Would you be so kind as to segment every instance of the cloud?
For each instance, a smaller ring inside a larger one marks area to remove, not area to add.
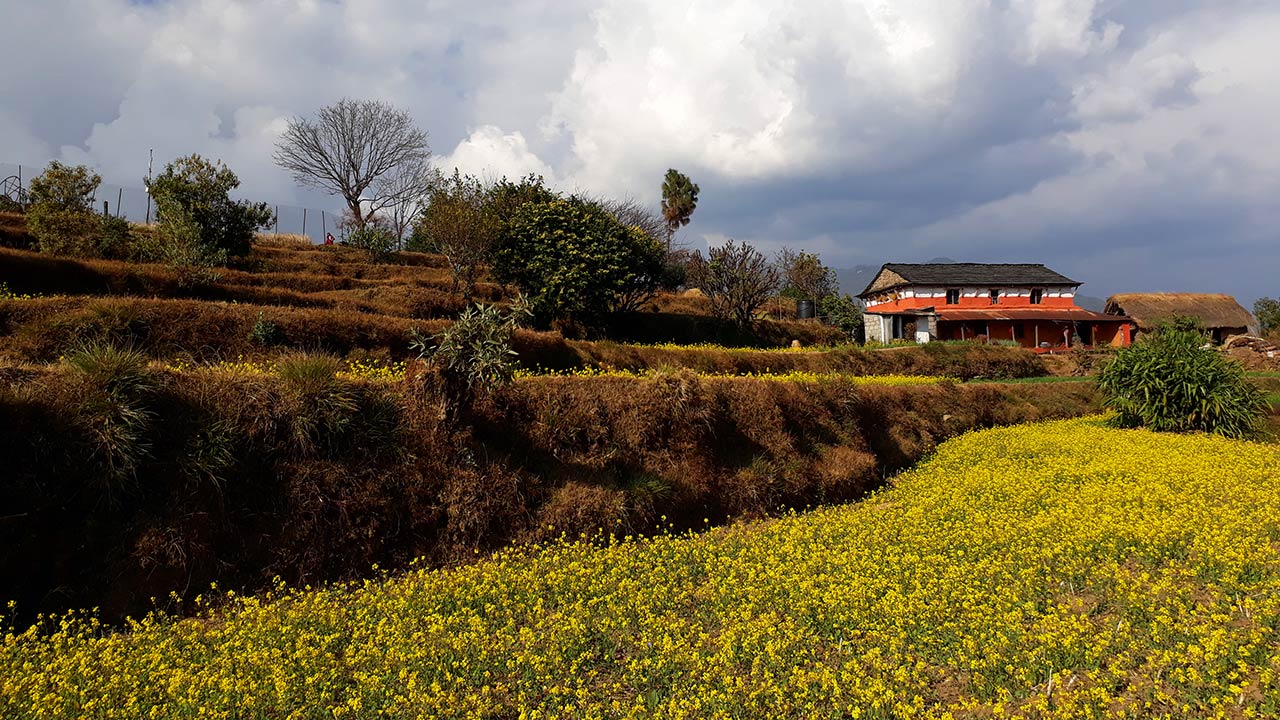
[[[437,159],[436,164],[446,173],[457,167],[463,173],[494,180],[504,177],[515,179],[531,174],[543,176],[551,185],[555,183],[554,171],[530,150],[522,132],[504,133],[499,127],[486,125],[476,129],[447,156]]]
[[[821,250],[831,265],[951,256],[958,259],[1043,261],[1086,280],[1092,293],[1153,287],[1227,290],[1250,298],[1278,291],[1267,269],[1280,261],[1276,204],[1280,151],[1272,120],[1280,106],[1269,60],[1280,27],[1280,9],[1262,0],[731,0],[536,0],[462,4],[391,0],[180,0],[143,4],[119,0],[46,0],[5,18],[0,43],[16,56],[38,58],[33,71],[0,74],[0,92],[12,100],[0,112],[0,161],[40,161],[54,155],[95,165],[109,181],[138,185],[151,147],[160,162],[193,151],[224,159],[241,175],[244,192],[279,202],[333,208],[335,200],[298,187],[270,161],[271,149],[286,120],[345,96],[386,100],[409,109],[430,133],[439,164],[489,176],[539,173],[566,189],[634,198],[656,206],[663,172],[677,166],[703,187],[688,237],[699,242],[732,236],[773,249],[784,244]]]

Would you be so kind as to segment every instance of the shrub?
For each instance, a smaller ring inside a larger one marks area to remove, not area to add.
[[[1117,353],[1116,358],[1099,374],[1098,383],[1107,407],[1117,412],[1114,423],[1121,427],[1141,427],[1164,432],[1208,432],[1234,438],[1248,438],[1256,435],[1268,406],[1262,393],[1244,377],[1242,367],[1215,350],[1205,347],[1206,336],[1191,322],[1181,320],[1163,325],[1138,343]]]
[[[227,193],[241,185],[238,176],[220,162],[211,162],[194,153],[169,163],[164,172],[146,185],[156,202],[158,222],[161,228],[175,224],[186,226],[171,236],[182,236],[184,244],[188,244],[193,233],[201,248],[194,254],[206,260],[248,255],[255,232],[271,224],[274,216],[266,204],[232,200]]]
[[[282,334],[276,324],[272,321],[265,318],[264,314],[260,311],[250,331],[249,336],[250,340],[258,345],[265,346],[274,345],[282,340]]]
[[[517,354],[513,347],[514,334],[521,321],[530,315],[526,305],[521,300],[514,307],[505,310],[495,305],[477,304],[465,310],[455,322],[430,341],[415,330],[410,344],[412,349],[440,374],[443,384],[446,417],[453,417],[458,410],[470,407],[479,395],[488,393],[512,381],[517,365]]]
[[[1259,323],[1260,331],[1264,333],[1272,333],[1280,328],[1280,300],[1265,297],[1257,300],[1254,305],[1254,314]]]
[[[366,251],[373,262],[383,262],[390,258],[397,248],[399,242],[394,232],[379,218],[366,220],[356,224],[348,230],[346,245]]]
[[[851,338],[862,329],[864,323],[863,308],[848,294],[843,295],[831,294],[822,298],[818,303],[819,314],[826,323],[840,329],[847,337]]]
[[[133,236],[130,224],[126,219],[105,215],[101,217],[97,245],[97,255],[107,258],[122,259],[132,256],[134,252],[133,243]]]
[[[101,177],[82,165],[70,166],[52,160],[41,175],[31,179],[27,220],[28,228],[37,241],[40,251],[52,254],[90,256],[96,255],[96,237],[100,229],[99,220],[92,208],[93,198],[101,182]]]
[[[120,487],[132,479],[139,465],[150,456],[151,444],[148,439],[154,414],[146,405],[146,399],[160,387],[156,376],[148,370],[148,358],[140,352],[106,343],[89,343],[68,354],[65,360],[73,372],[83,380],[84,385],[77,408],[79,419],[87,434],[94,455],[102,464],[108,492]]]
[[[284,382],[287,392],[284,402],[289,420],[287,427],[291,442],[300,454],[309,455],[321,450],[332,452],[341,446],[341,442],[351,428],[358,414],[358,398],[353,388],[337,375],[346,367],[339,359],[330,356],[295,353],[282,357],[277,363],[277,372]]]
[[[462,292],[464,302],[470,302],[483,265],[491,262],[500,222],[481,182],[476,178],[463,175],[456,170],[453,175],[436,183],[433,187],[427,204],[415,228],[412,242],[415,249],[429,250],[445,256],[452,274],[452,293]]]
[[[755,312],[779,288],[780,278],[778,270],[754,247],[746,243],[739,244],[730,238],[723,246],[709,248],[709,260],[703,261],[699,253],[691,264],[690,281],[707,295],[711,302],[713,314],[723,319],[733,320],[742,329],[750,326]]]
[[[664,256],[660,245],[637,228],[624,226],[598,204],[574,197],[567,199],[523,204],[501,232],[494,270],[500,280],[515,284],[528,298],[535,316],[543,323],[556,319],[595,325],[607,314],[634,309],[656,288],[662,274]]]

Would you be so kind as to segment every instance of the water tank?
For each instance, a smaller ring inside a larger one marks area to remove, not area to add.
[[[810,300],[797,300],[797,307],[796,311],[798,319],[812,319],[816,317],[816,307],[814,301]]]

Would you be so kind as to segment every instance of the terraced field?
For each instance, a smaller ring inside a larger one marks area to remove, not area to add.
[[[14,718],[238,718],[425,717],[552,718],[1273,717],[1280,709],[1280,450],[1271,445],[1106,429],[1097,420],[1074,420],[976,432],[943,444],[932,459],[863,503],[688,535],[563,541],[514,549],[458,570],[427,570],[321,589],[277,589],[258,598],[216,593],[219,607],[187,620],[157,614],[109,633],[87,616],[73,616],[8,633],[0,647],[0,714]]]

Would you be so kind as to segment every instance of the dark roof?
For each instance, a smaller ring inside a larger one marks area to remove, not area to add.
[[[889,263],[882,266],[881,270],[862,293],[867,294],[875,286],[878,292],[906,284],[990,286],[1043,285],[1064,285],[1079,286],[1079,283],[1049,269],[1042,264],[933,263],[916,264],[898,263]],[[885,271],[893,272],[905,281],[879,285],[878,281]]]

